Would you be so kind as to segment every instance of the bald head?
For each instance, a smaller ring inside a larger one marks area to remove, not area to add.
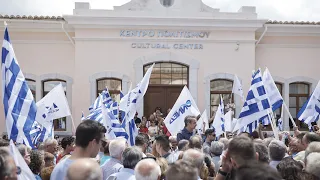
[[[102,173],[100,168],[99,165],[96,160],[89,158],[83,158],[77,160],[71,164],[67,172],[67,179],[70,180],[101,180],[102,178]]]
[[[183,160],[191,162],[193,166],[197,167],[199,169],[203,166],[204,160],[204,155],[201,151],[194,149],[190,149],[186,150],[183,154],[183,158],[182,158]]]
[[[135,178],[141,180],[157,180],[160,175],[161,175],[161,171],[160,167],[156,162],[155,160],[151,159],[143,159],[136,165],[135,170]]]

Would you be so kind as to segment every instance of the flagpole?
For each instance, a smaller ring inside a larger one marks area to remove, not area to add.
[[[287,112],[292,123],[294,127],[297,127],[295,122],[292,117],[291,113],[290,113],[288,108],[285,102],[283,102],[283,106],[284,106]]]
[[[70,115],[72,123],[72,134],[75,135],[75,130],[76,130],[74,122],[72,115]]]
[[[279,140],[279,136],[278,133],[275,128],[273,122],[274,124],[273,119],[274,118],[270,117],[269,108],[267,113],[269,118],[271,122],[270,122],[272,129],[274,133],[275,138],[278,140]]]

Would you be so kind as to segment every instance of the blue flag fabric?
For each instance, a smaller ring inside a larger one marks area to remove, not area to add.
[[[32,130],[32,126],[35,120],[36,112],[37,108],[30,90],[23,74],[20,68],[14,52],[13,47],[10,41],[9,33],[7,28],[5,28],[4,38],[3,42],[2,51],[2,87],[4,110],[5,114],[6,126],[9,138],[16,142],[21,143],[25,143],[28,147],[33,147],[30,132]]]
[[[241,128],[255,121],[260,119],[265,116],[266,116],[270,108],[270,106],[267,94],[263,83],[260,68],[259,70],[255,72],[252,76],[251,86],[250,87],[246,100],[242,109],[240,113],[238,122],[233,131],[239,130]]]
[[[311,95],[299,111],[297,115],[298,119],[303,122],[309,125],[310,127],[312,122],[316,122],[319,120],[320,114],[320,81],[319,81],[315,89]]]

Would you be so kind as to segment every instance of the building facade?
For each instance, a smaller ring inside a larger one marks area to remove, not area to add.
[[[245,95],[249,88],[252,71],[259,68],[263,70],[267,67],[271,73],[294,119],[298,111],[312,91],[320,78],[319,68],[320,28],[319,23],[301,22],[276,22],[258,18],[255,7],[243,7],[237,12],[231,13],[221,12],[204,4],[201,0],[133,0],[123,5],[116,7],[112,10],[101,10],[91,9],[89,3],[76,3],[73,15],[66,15],[62,17],[0,16],[0,21],[6,21],[17,58],[37,102],[57,84],[62,82],[69,102],[75,124],[79,124],[82,112],[86,115],[90,105],[101,91],[107,86],[115,100],[119,100],[120,90],[126,93],[131,86],[135,86],[142,78],[147,68],[154,63],[156,64],[151,77],[149,89],[139,110],[139,115],[149,116],[157,106],[164,112],[173,105],[183,87],[187,85],[200,110],[206,109],[211,118],[219,103],[219,96],[223,95],[226,105],[230,98],[235,105],[235,116],[239,115],[243,103],[239,97],[231,95],[233,81],[235,73],[242,82]],[[66,135],[72,132],[71,117],[55,121],[56,134]],[[285,131],[290,129],[289,114],[283,110]],[[5,131],[5,120],[0,120],[0,132]],[[0,115],[4,117],[2,102]],[[281,114],[282,109],[275,113]]]

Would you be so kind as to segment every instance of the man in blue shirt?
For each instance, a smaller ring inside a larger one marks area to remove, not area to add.
[[[195,129],[197,124],[197,120],[196,116],[186,116],[184,120],[185,126],[177,135],[177,140],[178,142],[183,139],[189,140],[191,136],[195,135],[194,134],[194,129]]]
[[[120,169],[120,171],[111,175],[106,179],[108,180],[118,179],[121,180],[135,180],[134,169],[136,165],[142,158],[142,152],[136,148],[134,147],[129,147],[125,149],[122,154],[122,159],[123,167],[125,168]]]
[[[59,162],[55,167],[51,175],[50,179],[55,180],[61,180],[65,179],[69,166],[76,160],[82,158],[95,158],[97,155],[100,149],[101,144],[101,140],[106,132],[106,131],[105,127],[98,122],[96,121],[90,120],[86,120],[81,123],[80,123],[76,130],[76,137],[75,144],[76,146],[71,156]]]

